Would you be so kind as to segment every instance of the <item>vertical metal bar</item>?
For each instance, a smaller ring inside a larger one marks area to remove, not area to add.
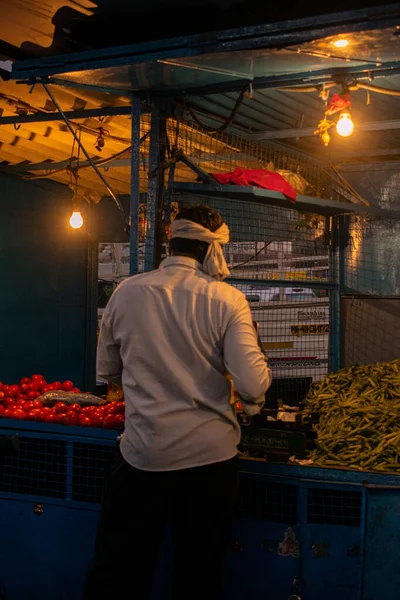
[[[362,562],[360,572],[360,583],[358,598],[357,600],[362,600],[364,597],[364,584],[365,580],[366,560],[366,539],[367,535],[368,515],[368,507],[369,491],[366,486],[364,486],[362,492],[361,517],[360,521],[361,539],[360,548],[361,546],[361,552]]]
[[[328,366],[330,372],[334,372],[340,369],[340,302],[339,279],[338,248],[338,224],[337,217],[333,217],[327,221],[327,226],[330,239],[329,252],[329,266],[331,277],[331,281],[335,284],[334,288],[330,290],[329,295],[330,302],[329,305],[329,359]]]
[[[145,249],[144,270],[149,271],[155,268],[155,248],[157,220],[157,207],[159,192],[160,166],[159,156],[160,138],[160,110],[157,105],[152,109],[151,116],[151,124],[148,179],[148,187],[146,209],[146,232]]]
[[[87,247],[87,263],[86,286],[86,320],[85,343],[85,364],[84,381],[86,390],[94,391],[96,384],[96,364],[97,342],[97,327],[98,293],[98,241],[92,237],[92,230],[93,214],[96,207],[89,205],[87,213],[88,238]]]
[[[140,130],[141,104],[139,99],[134,99],[132,104],[131,125],[131,174],[130,197],[130,276],[137,274],[139,270],[139,218],[140,196]]]
[[[73,496],[72,492],[73,488],[73,460],[74,446],[72,441],[67,441],[66,444],[66,500],[71,501]]]

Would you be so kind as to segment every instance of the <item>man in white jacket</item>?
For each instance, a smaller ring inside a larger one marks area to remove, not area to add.
[[[122,384],[126,403],[126,421],[118,459],[107,485],[99,526],[94,558],[85,585],[84,600],[96,600],[122,598],[147,599],[167,521],[171,516],[174,533],[174,555],[173,600],[217,600],[220,596],[223,565],[237,490],[237,448],[240,438],[240,429],[230,403],[231,385],[226,376],[229,372],[247,414],[254,415],[260,411],[271,382],[271,373],[265,356],[259,347],[248,303],[241,292],[222,281],[229,273],[221,246],[229,241],[229,229],[217,212],[206,206],[193,206],[180,212],[172,225],[171,256],[162,262],[159,269],[127,279],[117,289],[108,304],[103,317],[98,350],[97,369],[100,376],[108,381]]]

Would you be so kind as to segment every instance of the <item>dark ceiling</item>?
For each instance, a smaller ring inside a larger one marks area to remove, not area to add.
[[[17,59],[82,51],[88,49],[104,48],[179,36],[275,22],[371,7],[377,5],[377,0],[365,1],[349,0],[324,5],[311,0],[301,2],[268,2],[260,0],[147,0],[141,3],[128,0],[50,0],[44,4],[41,0],[3,0],[0,28],[0,53],[4,58]],[[384,5],[396,5],[389,1]]]

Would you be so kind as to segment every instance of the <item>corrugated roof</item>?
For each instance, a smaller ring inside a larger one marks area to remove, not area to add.
[[[351,33],[347,50],[332,50],[331,38],[310,42],[280,51],[264,50],[204,55],[200,57],[180,58],[181,64],[170,64],[168,58],[162,62],[150,61],[146,64],[126,64],[121,71],[106,66],[108,53],[103,53],[104,71],[63,74],[61,58],[34,63],[45,70],[51,65],[56,65],[64,84],[89,83],[93,88],[54,87],[54,94],[64,111],[78,110],[120,105],[128,106],[130,101],[126,94],[107,94],[95,86],[119,84],[122,78],[126,89],[152,89],[162,92],[180,85],[180,91],[169,99],[194,107],[198,118],[207,125],[219,126],[230,116],[238,98],[238,92],[229,90],[199,95],[193,90],[189,97],[182,93],[182,82],[189,81],[192,86],[196,75],[201,83],[228,81],[234,82],[245,76],[250,83],[258,78],[259,86],[248,86],[249,96],[245,97],[228,130],[251,140],[252,134],[296,129],[300,130],[299,136],[265,142],[266,146],[293,150],[337,163],[355,157],[400,157],[400,130],[382,131],[359,131],[357,124],[398,119],[400,105],[400,97],[371,93],[369,104],[366,90],[352,92],[353,112],[356,130],[351,138],[342,139],[334,135],[328,149],[323,146],[317,135],[302,136],[301,129],[316,129],[324,114],[325,107],[317,91],[296,93],[275,88],[262,86],[262,81],[272,75],[277,78],[296,75],[300,69],[303,74],[302,86],[313,76],[313,86],[326,81],[322,75],[329,70],[332,79],[347,81],[345,75],[352,68],[366,76],[369,68],[381,72],[384,67],[386,75],[372,83],[400,92],[400,46],[396,27],[374,31]],[[71,183],[71,175],[66,167],[71,156],[76,166],[77,150],[72,137],[62,120],[48,123],[24,123],[17,129],[12,125],[0,125],[0,164],[9,171],[25,176],[48,176],[65,184]],[[108,163],[106,176],[116,193],[125,194],[130,192],[129,152],[131,125],[129,116],[113,116],[100,120],[96,118],[74,120],[75,128],[79,126],[83,142],[90,155],[97,161],[118,155],[118,162]],[[32,90],[26,85],[18,85],[11,81],[0,81],[0,108],[4,117],[20,113],[55,112],[53,107],[40,83]],[[102,194],[105,188],[91,168],[79,170],[79,186]],[[197,160],[204,167],[215,168],[215,160],[207,162],[207,139],[192,145],[198,152]],[[148,140],[142,147],[142,166],[143,182],[148,160]],[[96,141],[101,129],[105,130],[105,146],[102,151],[96,150]],[[35,5],[35,0],[29,5],[45,20],[52,12]],[[77,5],[83,14],[91,10],[89,0],[83,0]],[[209,152],[226,152],[226,147],[216,148],[216,140],[209,142]],[[145,115],[142,120],[142,134],[149,130],[149,119]],[[181,167],[181,178],[194,176]],[[27,31],[15,32],[15,40],[8,38],[10,44]],[[48,21],[43,34],[51,36]],[[35,26],[30,26],[30,37],[35,35]],[[15,9],[14,0],[9,0]],[[340,91],[340,87],[329,92]]]

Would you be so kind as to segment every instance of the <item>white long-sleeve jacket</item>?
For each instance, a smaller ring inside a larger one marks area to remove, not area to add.
[[[271,374],[266,358],[258,345],[249,306],[243,294],[232,286],[215,280],[205,274],[195,260],[184,257],[170,257],[163,261],[159,269],[127,279],[117,289],[107,305],[102,322],[97,359],[98,374],[107,381],[122,382],[126,405],[125,431],[121,443],[121,452],[128,463],[137,468],[150,471],[165,471],[189,468],[228,460],[236,454],[240,436],[240,429],[230,403],[230,383],[225,376],[228,370],[249,414],[258,412],[271,382]]]

